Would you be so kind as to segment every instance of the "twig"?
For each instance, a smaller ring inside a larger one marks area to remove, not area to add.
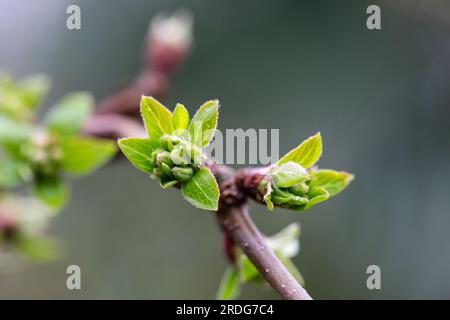
[[[251,189],[248,184],[242,184],[243,177],[250,183],[259,180],[261,175],[258,170],[250,170],[237,174],[229,167],[208,162],[206,165],[211,168],[219,184],[221,191],[221,198],[217,216],[219,223],[226,235],[227,239],[231,238],[233,243],[239,246],[265,279],[280,295],[284,299],[291,299],[307,300],[311,298],[284,266],[269,247],[248,213],[247,197],[252,195],[247,193],[242,186],[248,186],[247,191]],[[155,37],[149,36],[147,42],[143,67],[139,75],[131,85],[104,99],[98,106],[94,115],[86,124],[84,128],[84,133],[89,135],[114,139],[124,137],[145,136],[144,128],[134,119],[139,115],[138,106],[141,95],[161,96],[167,89],[169,76],[180,62],[186,53],[186,47],[173,47],[173,42],[166,43],[163,36],[159,35]]]

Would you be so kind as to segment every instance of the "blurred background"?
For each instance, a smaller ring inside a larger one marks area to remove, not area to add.
[[[146,30],[152,16],[162,10],[170,11],[181,6],[192,11],[195,18],[193,52],[174,77],[170,92],[164,101],[170,107],[180,100],[192,112],[208,98],[221,99],[220,128],[280,128],[280,152],[285,153],[314,132],[321,131],[324,139],[324,154],[319,165],[353,172],[357,178],[341,195],[303,214],[279,210],[269,213],[263,206],[251,205],[252,216],[263,232],[271,235],[295,220],[302,224],[301,251],[294,261],[305,277],[307,290],[315,299],[450,298],[450,168],[449,164],[450,148],[450,4],[446,1],[321,1],[253,0],[236,2],[230,1],[120,0],[70,1],[51,0],[27,1],[0,0],[0,68],[17,76],[39,73],[48,73],[55,82],[46,107],[71,90],[89,90],[99,100],[130,82],[139,68]],[[116,161],[86,178],[74,181],[71,203],[52,223],[50,234],[57,236],[64,245],[64,256],[56,262],[45,264],[25,264],[13,271],[0,274],[0,298],[124,299],[210,299],[214,297],[226,265],[214,216],[188,206],[176,190],[165,191],[126,161]],[[369,31],[366,27],[366,9],[369,4],[379,4],[382,14],[382,30]],[[77,3],[81,8],[82,30],[73,32],[66,29],[66,7]],[[71,264],[80,265],[82,273],[82,290],[66,290],[66,267]],[[368,290],[366,268],[373,263],[381,268],[381,290]],[[278,298],[270,289],[261,291],[246,285],[242,298]]]

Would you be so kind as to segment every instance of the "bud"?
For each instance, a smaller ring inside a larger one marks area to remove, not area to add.
[[[302,196],[306,194],[308,192],[309,188],[309,187],[305,182],[301,182],[301,183],[295,185],[289,188],[289,191],[294,194],[298,196]]]
[[[172,161],[170,157],[170,153],[167,151],[161,151],[163,152],[159,152],[156,157],[156,164],[157,166],[161,166],[163,164],[167,164],[165,165],[171,166],[173,165]]]
[[[153,175],[158,178],[161,179],[163,176],[164,178],[164,173],[162,169],[160,168],[154,168],[153,171]]]
[[[183,147],[183,145],[179,144],[174,147],[170,154],[170,158],[172,162],[176,165],[188,165],[192,162],[190,158],[189,153],[185,152],[185,150]]]
[[[164,134],[166,135],[161,136],[160,138],[160,142],[163,147],[170,151],[172,151],[173,147],[173,144],[172,139],[170,135]]]
[[[274,182],[277,187],[288,188],[305,181],[309,179],[308,171],[301,166],[294,162],[290,161],[272,169],[271,174]]]
[[[173,174],[171,169],[167,164],[163,163],[161,165],[162,172],[163,171],[167,177],[172,178]]]
[[[194,172],[194,171],[192,168],[188,167],[175,167],[171,169],[174,176],[178,181],[185,182],[189,180],[193,176]]]

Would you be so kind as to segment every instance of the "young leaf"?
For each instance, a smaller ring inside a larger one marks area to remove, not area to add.
[[[172,119],[172,113],[164,106],[158,101],[152,97],[142,96],[140,104],[141,109],[141,113],[147,132],[149,139],[155,141],[159,141],[159,138],[164,134],[172,134],[174,130]]]
[[[0,160],[0,188],[10,188],[15,187],[23,181],[22,176],[20,172],[20,168],[13,162],[4,160]]]
[[[188,128],[189,122],[189,114],[185,107],[181,104],[177,104],[175,109],[173,113],[173,123],[174,129],[178,130],[181,129],[185,130]]]
[[[260,276],[259,272],[253,264],[248,258],[244,253],[240,254],[237,261],[239,270],[240,278],[243,283],[245,283],[255,279],[259,277]]]
[[[212,139],[214,135],[217,124],[219,101],[217,100],[212,100],[206,102],[199,108],[191,121],[189,129],[192,137],[197,145],[201,147],[206,147]]]
[[[152,152],[160,145],[153,140],[141,138],[125,138],[119,140],[118,144],[120,148],[123,153],[132,164],[137,168],[143,171],[148,173],[152,173],[153,168],[152,163]]]
[[[278,165],[291,161],[295,162],[303,167],[307,169],[314,165],[320,157],[322,152],[322,143],[321,134],[317,133],[316,135],[312,136],[306,140],[301,143],[298,147],[290,151],[277,162]]]
[[[349,183],[353,180],[354,176],[352,174],[345,172],[340,172],[332,170],[318,170],[313,173],[314,179],[314,184],[323,188],[327,190],[331,197],[345,189]]]
[[[32,130],[29,126],[23,124],[4,116],[0,116],[0,144],[20,144],[25,140],[30,138]]]
[[[240,285],[239,276],[238,272],[235,267],[229,266],[226,271],[221,281],[219,289],[216,298],[219,300],[231,300],[235,299],[239,296],[240,292]]]
[[[106,163],[116,152],[116,148],[114,142],[108,140],[83,137],[70,137],[63,140],[61,145],[63,156],[61,162],[61,166],[64,171],[72,174],[79,175],[88,174]]]
[[[203,167],[197,171],[191,179],[182,185],[181,192],[184,198],[190,203],[196,207],[201,209],[208,210],[216,211],[218,208],[219,192],[216,180],[211,172],[208,168]]]
[[[48,92],[51,86],[51,81],[47,76],[40,74],[42,75],[35,75],[22,79],[18,82],[18,86],[20,89],[24,103],[28,106],[33,107],[31,108],[38,106]]]
[[[50,130],[64,136],[73,135],[79,131],[91,113],[93,108],[94,100],[90,94],[83,92],[76,93],[72,93],[66,96],[55,105],[46,115],[43,121]]]
[[[306,204],[302,210],[306,210],[319,203],[327,200],[330,196],[330,195],[327,190],[321,187],[317,186],[312,186],[314,187],[311,187],[308,193],[309,198],[310,196],[310,201]]]
[[[291,258],[297,255],[299,251],[300,247],[299,243],[300,231],[300,225],[297,223],[292,223],[286,227],[282,230],[276,234],[271,236],[266,239],[268,246],[272,248],[273,250],[278,251],[286,257]]]
[[[33,191],[37,198],[42,202],[52,208],[59,209],[67,202],[69,193],[67,185],[60,179],[56,177],[48,177],[44,178],[36,179]]]
[[[267,184],[267,189],[265,194],[263,198],[263,200],[266,204],[269,211],[271,211],[274,209],[274,205],[271,199],[272,193],[273,191],[271,182]]]

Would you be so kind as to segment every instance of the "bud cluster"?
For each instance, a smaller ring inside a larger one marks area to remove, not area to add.
[[[282,164],[271,169],[270,173],[271,181],[263,181],[263,186],[267,192],[265,197],[265,201],[280,207],[296,210],[304,210],[308,205],[311,205],[310,201],[317,196],[327,195],[327,192],[323,188],[312,185],[312,175],[304,168],[295,162],[289,161],[289,162]]]
[[[205,159],[201,148],[186,140],[177,136],[163,135],[160,139],[161,147],[152,152],[151,157],[154,177],[159,179],[162,187],[167,188],[190,180],[194,174],[202,165]]]

